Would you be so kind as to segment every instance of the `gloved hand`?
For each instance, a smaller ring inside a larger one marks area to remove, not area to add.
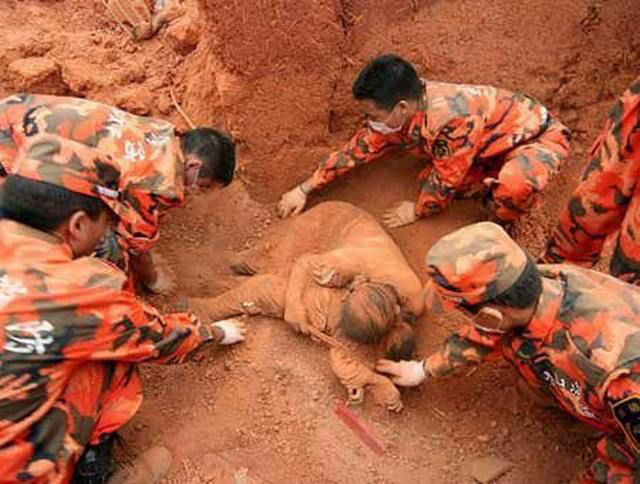
[[[224,335],[223,339],[218,344],[225,346],[235,344],[239,342],[244,341],[246,333],[246,327],[245,323],[236,318],[230,318],[232,319],[222,320],[212,324],[213,326],[221,330]]]
[[[388,228],[396,228],[410,224],[416,221],[418,217],[416,214],[416,203],[408,201],[403,201],[387,211],[383,217],[383,221]]]
[[[305,207],[307,200],[307,195],[303,190],[300,184],[282,196],[278,204],[278,213],[281,218],[286,218],[292,215],[298,215]]]
[[[380,373],[388,375],[395,384],[399,386],[409,387],[416,386],[423,382],[427,377],[424,365],[424,360],[409,360],[411,361],[404,360],[396,362],[391,360],[381,359],[376,363],[376,371]]]

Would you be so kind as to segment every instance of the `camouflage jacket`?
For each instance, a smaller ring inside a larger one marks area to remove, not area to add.
[[[529,384],[552,398],[569,413],[595,427],[614,435],[624,434],[633,459],[637,458],[640,441],[640,290],[615,278],[595,271],[567,265],[539,265],[543,278],[543,292],[534,316],[529,325],[519,332],[501,336],[483,334],[474,328],[466,327],[449,337],[441,351],[426,359],[426,368],[431,375],[442,376],[460,366],[503,357],[510,361]]]
[[[551,120],[546,108],[535,100],[524,95],[493,87],[461,85],[428,81],[418,110],[401,132],[387,135],[378,133],[365,126],[358,131],[342,150],[334,152],[312,175],[314,186],[320,187],[357,166],[370,162],[394,150],[404,150],[428,162],[427,174],[423,173],[416,211],[418,215],[426,216],[443,210],[456,194],[469,188],[469,181],[476,179],[474,171],[486,171],[480,165],[505,154],[514,148],[538,136],[546,130]]]
[[[184,199],[183,161],[178,141],[172,125],[165,121],[135,116],[113,107],[79,98],[18,94],[0,101],[0,166],[7,173],[11,172],[12,164],[20,149],[29,144],[30,139],[40,134],[55,135],[63,144],[66,139],[79,142],[96,149],[103,155],[112,159],[121,171],[120,189],[123,197],[122,203],[129,208],[118,226],[117,231],[129,251],[140,253],[149,250],[158,238],[159,217],[168,208],[181,205]]]
[[[71,248],[55,237],[9,220],[1,220],[0,225],[0,372],[0,445],[5,451],[14,439],[22,438],[32,425],[43,417],[58,400],[77,368],[90,361],[102,361],[176,363],[182,361],[203,343],[213,339],[212,331],[188,313],[177,313],[161,316],[156,310],[136,299],[133,293],[122,291],[126,275],[106,263],[90,256],[72,260]]]
[[[615,252],[611,262],[611,273],[629,282],[640,283],[640,188],[638,181],[640,166],[640,77],[633,83],[615,104],[608,117],[604,127],[588,154],[588,160],[579,183],[572,195],[548,244],[544,261],[550,263],[570,262],[590,268],[600,257],[606,238],[620,231]]]

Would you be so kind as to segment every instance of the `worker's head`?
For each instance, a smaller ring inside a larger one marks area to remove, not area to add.
[[[91,254],[111,223],[115,220],[119,204],[118,186],[120,174],[117,168],[108,160],[104,159],[94,150],[78,143],[68,142],[63,145],[55,139],[41,139],[21,151],[16,158],[12,173],[5,180],[0,195],[0,213],[3,218],[12,220],[35,229],[56,235],[69,245],[75,257]]]
[[[442,238],[431,249],[426,258],[427,269],[431,278],[427,292],[427,307],[432,310],[440,305],[450,309],[456,308],[474,320],[477,329],[489,333],[503,333],[515,328],[525,326],[532,318],[542,291],[542,280],[535,263],[501,227],[493,223],[485,222],[471,225],[458,230]]]
[[[411,355],[414,346],[413,332],[409,326],[409,332],[405,327],[395,330],[398,325],[399,316],[401,312],[399,296],[394,287],[388,284],[373,282],[365,282],[357,285],[350,291],[342,304],[340,318],[340,327],[348,337],[356,341],[366,344],[378,343],[384,339],[384,345],[390,354],[398,354],[408,351]]]
[[[215,129],[201,127],[185,132],[180,141],[181,148],[185,161],[185,184],[189,187],[197,186],[207,189],[219,188],[229,185],[233,179],[235,170],[235,146],[233,140],[227,135]]]
[[[385,134],[400,131],[407,123],[417,110],[422,94],[423,86],[418,74],[410,63],[399,57],[391,54],[387,54],[375,58],[362,69],[352,87],[353,96],[358,101],[360,109],[372,130]]]

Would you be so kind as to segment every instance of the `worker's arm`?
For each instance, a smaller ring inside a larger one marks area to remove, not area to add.
[[[442,349],[438,352],[421,361],[416,360],[395,362],[390,360],[379,360],[376,366],[376,371],[389,375],[394,383],[400,386],[417,386],[429,377],[440,377],[445,376],[457,368],[477,364],[484,361],[494,360],[500,357],[500,351],[498,347],[500,339],[500,335],[485,335],[468,325],[450,336],[445,342]]]
[[[480,119],[471,116],[466,118],[456,118],[452,120],[439,131],[430,146],[432,159],[432,164],[420,173],[418,178],[420,185],[415,210],[417,217],[426,217],[444,210],[454,198],[457,190],[462,184],[480,148],[483,123]]]
[[[604,128],[590,151],[588,161],[578,186],[573,193],[547,246],[543,261],[549,263],[561,263],[567,261],[587,267],[591,267],[599,260],[606,238],[619,229],[627,209],[636,189],[636,181],[640,173],[640,136],[637,131],[636,122],[640,106],[640,80],[618,100],[611,112]]]
[[[7,100],[0,102],[0,177],[3,177],[9,174],[18,149],[13,136],[13,130],[12,123],[7,113],[7,109],[11,106],[7,102]]]
[[[77,317],[83,321],[82,328],[75,328],[75,332],[71,332],[70,340],[64,348],[64,356],[70,359],[136,362],[180,363],[185,360],[204,344],[220,343],[224,344],[229,343],[229,337],[243,337],[233,342],[243,339],[244,329],[239,325],[229,332],[219,325],[202,322],[190,313],[174,313],[162,315],[155,309],[136,298],[134,294],[126,291],[106,290],[96,289],[83,298],[83,304],[76,309]]]
[[[637,380],[638,368],[630,375],[628,374],[614,380],[607,389],[605,399],[619,427],[619,433],[608,433],[596,444],[596,457],[591,466],[580,476],[579,483],[590,483],[634,482],[640,472],[640,384]]]
[[[306,203],[307,196],[312,192],[330,183],[336,178],[345,174],[356,167],[373,161],[395,148],[401,141],[399,134],[385,135],[373,131],[365,125],[354,135],[344,148],[331,154],[315,171],[308,179],[282,196],[278,208],[281,217],[285,218],[291,215],[296,215],[302,211]]]

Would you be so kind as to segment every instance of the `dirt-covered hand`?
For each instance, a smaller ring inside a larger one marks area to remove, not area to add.
[[[418,218],[416,214],[416,203],[408,201],[403,201],[398,204],[386,212],[383,217],[384,224],[389,228],[398,228],[415,222]]]
[[[307,200],[307,196],[303,191],[300,185],[299,185],[294,188],[282,196],[278,204],[278,213],[281,218],[286,218],[293,215],[294,216],[299,214],[304,209]]]
[[[147,289],[156,294],[161,294],[165,295],[174,291],[176,287],[175,276],[172,270],[165,259],[157,253],[152,252],[152,259],[156,276],[154,281],[146,284]]]
[[[239,319],[235,318],[224,320],[213,323],[213,326],[216,327],[222,331],[224,335],[223,339],[218,343],[221,345],[231,345],[239,342],[244,341],[246,333],[246,324]]]
[[[409,361],[405,360],[396,362],[390,360],[382,359],[376,363],[376,371],[382,374],[388,375],[395,384],[400,386],[409,387],[416,386],[423,382],[427,377],[424,366],[424,361],[413,360]]]
[[[315,282],[319,285],[326,287],[335,288],[344,287],[348,282],[348,278],[346,274],[342,274],[336,269],[332,267],[317,263],[311,263],[311,273]]]

